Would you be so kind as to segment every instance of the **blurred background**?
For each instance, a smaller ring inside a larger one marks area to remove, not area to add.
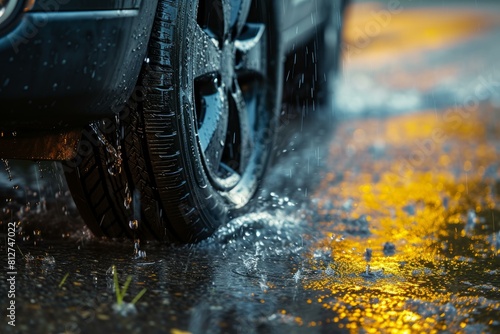
[[[498,42],[499,3],[495,1],[474,0],[448,1],[397,0],[395,1],[354,1],[347,12],[344,34],[344,59],[343,74],[336,92],[337,111],[343,116],[350,117],[358,115],[395,113],[431,109],[438,109],[459,103],[478,85],[482,76],[496,74],[497,80],[499,75],[498,58],[500,54]],[[499,89],[489,91],[478,98],[482,101],[487,99],[498,106],[499,100]]]

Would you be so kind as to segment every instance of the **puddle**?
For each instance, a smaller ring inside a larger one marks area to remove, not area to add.
[[[311,301],[330,311],[331,315],[326,320],[352,332],[362,328],[368,332],[401,330],[413,331],[448,330],[454,332],[487,332],[500,326],[500,280],[497,271],[500,266],[500,252],[496,237],[500,228],[498,214],[499,197],[496,188],[499,154],[498,137],[493,141],[485,130],[494,114],[486,107],[468,120],[461,128],[453,129],[438,115],[427,113],[396,117],[388,120],[358,121],[344,133],[354,133],[351,150],[332,148],[331,155],[336,161],[346,159],[359,168],[346,170],[337,167],[328,172],[315,194],[323,237],[313,243],[308,252],[307,269],[321,273],[301,280],[305,289],[316,292],[317,299]],[[412,164],[401,170],[394,162],[403,159],[411,159],[412,148],[418,153],[418,142],[428,138],[433,129],[441,129],[448,139],[435,145]],[[374,136],[384,143],[384,152],[380,153],[372,149]],[[363,133],[369,140],[360,140],[359,133]],[[318,250],[322,250],[323,256],[317,257]],[[338,242],[338,235],[343,235],[343,240]]]

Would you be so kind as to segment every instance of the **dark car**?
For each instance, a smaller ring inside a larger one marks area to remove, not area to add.
[[[207,237],[221,224],[244,210],[262,180],[272,153],[283,102],[310,110],[317,109],[328,100],[328,74],[338,62],[341,21],[345,0],[317,0],[121,0],[0,0],[0,157],[6,159],[61,160],[75,202],[87,225],[96,236],[145,238],[177,242],[194,242]]]

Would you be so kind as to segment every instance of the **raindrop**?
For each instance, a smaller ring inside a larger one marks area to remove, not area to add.
[[[259,285],[262,291],[263,292],[267,292],[268,288],[267,281],[267,277],[264,273],[259,280]]]
[[[134,219],[135,220],[130,220],[129,225],[130,229],[135,230],[137,230],[139,226],[139,224],[138,220]]]
[[[146,253],[145,251],[140,249],[140,239],[135,239],[134,242],[134,259],[145,259],[146,257]]]
[[[364,254],[365,259],[367,262],[371,261],[372,255],[372,249],[368,248],[366,248],[366,250]],[[368,267],[369,269],[369,266]]]
[[[54,265],[55,263],[55,258],[53,256],[47,255],[42,259],[42,263],[46,265]]]
[[[120,304],[116,303],[112,305],[113,311],[118,314],[124,317],[126,317],[130,315],[133,315],[137,313],[137,310],[134,304],[130,303],[126,303],[124,302]]]
[[[346,211],[351,211],[353,206],[353,200],[351,199],[349,199],[345,201],[342,205],[342,209]]]
[[[113,265],[111,266],[107,269],[106,274],[109,277],[113,277],[116,271],[116,267]]]
[[[246,269],[248,274],[253,274],[258,271],[257,270],[258,259],[252,256],[246,257],[248,258],[243,259],[243,263]]]
[[[325,272],[324,270],[325,275],[330,276],[335,276],[335,271],[332,267],[331,265],[328,265],[325,270]]]
[[[127,183],[125,187],[125,191],[124,206],[127,211],[130,207],[131,202],[132,204],[132,197]]]
[[[38,176],[41,179],[45,178],[44,177],[44,170],[42,166],[42,163],[39,161],[37,161],[36,164],[38,172],[36,175],[37,179],[37,183],[38,181]],[[37,172],[35,169],[35,173]]]
[[[111,159],[107,161],[107,169],[108,173],[112,176],[115,176],[121,173],[121,164],[117,164],[116,160],[112,159]]]
[[[298,284],[301,279],[301,270],[299,269],[293,276],[293,278],[296,284]]]
[[[26,262],[30,262],[34,260],[34,256],[32,255],[28,252],[24,257],[24,258]]]
[[[477,221],[477,216],[474,210],[469,210],[467,214],[467,220],[465,228],[465,232],[468,234],[472,233],[474,229],[475,225]]]
[[[383,246],[383,251],[384,255],[389,256],[391,256],[395,254],[395,252],[396,248],[394,244],[390,242],[385,242]]]
[[[100,131],[98,126],[95,122],[91,126],[92,129],[97,136],[98,140],[104,145],[107,151],[112,157],[107,161],[107,168],[108,172],[111,176],[115,176],[121,173],[121,169],[122,161],[121,154],[120,152],[121,148],[119,144],[119,136],[117,136],[117,148],[113,147]],[[120,128],[118,123],[117,126],[117,133]],[[119,122],[119,118],[117,116],[115,121]]]
[[[133,194],[133,218],[138,221],[140,218],[141,208],[140,197],[140,193],[138,189],[134,189]]]

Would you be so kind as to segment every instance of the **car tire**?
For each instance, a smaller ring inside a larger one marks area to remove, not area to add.
[[[155,239],[170,242],[196,242],[207,237],[230,218],[244,212],[264,175],[272,152],[282,88],[281,57],[280,43],[272,2],[267,0],[209,1],[182,1],[160,0],[149,42],[147,55],[136,88],[126,106],[114,120],[101,121],[89,126],[81,140],[78,157],[65,163],[66,179],[80,213],[90,229],[97,236]]]

